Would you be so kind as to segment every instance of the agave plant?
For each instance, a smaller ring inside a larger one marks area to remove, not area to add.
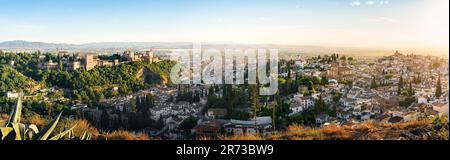
[[[58,115],[56,119],[55,119],[40,131],[36,125],[32,124],[24,124],[20,123],[22,111],[22,96],[19,96],[16,102],[15,108],[11,112],[10,116],[5,126],[0,128],[0,139],[3,140],[57,140],[62,139],[65,137],[69,137],[69,139],[73,138],[73,127],[52,137],[49,137],[57,125],[60,119],[62,112]],[[85,137],[79,137],[82,138],[87,138]]]

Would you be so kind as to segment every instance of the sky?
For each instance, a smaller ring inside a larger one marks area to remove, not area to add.
[[[191,42],[228,43],[318,45],[356,47],[385,48],[418,48],[441,47],[448,48],[449,40],[449,0],[443,0],[38,0],[0,0],[0,41],[21,40],[60,43],[72,43],[77,44],[95,42],[116,42],[120,41],[129,42]]]

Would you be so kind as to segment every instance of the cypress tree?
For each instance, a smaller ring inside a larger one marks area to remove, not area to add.
[[[326,109],[325,103],[323,99],[322,94],[320,94],[319,99],[315,102],[314,109],[315,114],[319,114],[324,112]]]
[[[253,118],[255,118],[256,119],[258,111],[259,111],[259,106],[258,102],[259,100],[258,91],[259,87],[258,89],[257,85],[251,85],[250,90],[250,103],[251,107],[253,110]]]
[[[400,95],[401,95],[401,94],[403,87],[403,79],[402,74],[399,79],[398,88],[397,94]]]
[[[441,84],[440,75],[439,75],[436,87],[436,91],[435,96],[439,98],[440,97],[442,96],[442,88]]]
[[[414,95],[415,93],[415,92],[412,86],[412,82],[410,80],[409,87],[409,91],[408,92],[410,96]]]
[[[377,88],[377,84],[375,78],[375,76],[374,76],[371,83],[371,89],[373,89]]]

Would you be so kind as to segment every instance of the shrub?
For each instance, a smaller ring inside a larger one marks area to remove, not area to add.
[[[59,114],[56,119],[52,121],[46,126],[40,130],[39,130],[37,126],[33,124],[25,124],[21,123],[22,109],[23,108],[22,103],[22,96],[17,99],[16,105],[13,110],[9,118],[4,127],[0,127],[0,139],[3,140],[57,140],[62,139],[67,136],[67,137],[71,138],[70,134],[73,127],[70,129],[62,132],[57,135],[50,137],[51,136],[61,117],[62,113]]]

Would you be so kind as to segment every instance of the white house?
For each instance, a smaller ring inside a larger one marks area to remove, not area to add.
[[[20,94],[15,92],[7,92],[6,95],[7,98],[18,98]]]
[[[418,100],[418,104],[424,104],[428,103],[428,102],[427,98],[421,97],[419,97]]]
[[[347,98],[343,98],[339,101],[346,107],[351,107],[356,105],[356,99]]]
[[[272,130],[272,118],[270,117],[257,117],[256,120],[250,120],[246,121],[238,120],[232,120],[231,119],[229,123],[224,124],[224,128],[227,134],[232,135],[252,134],[259,133],[264,135],[268,133]]]
[[[332,79],[328,80],[329,83],[338,84],[338,81],[335,79]]]
[[[313,99],[309,97],[294,97],[291,104],[291,110],[294,112],[290,115],[299,113],[305,110],[306,109],[313,107],[314,103]]]

